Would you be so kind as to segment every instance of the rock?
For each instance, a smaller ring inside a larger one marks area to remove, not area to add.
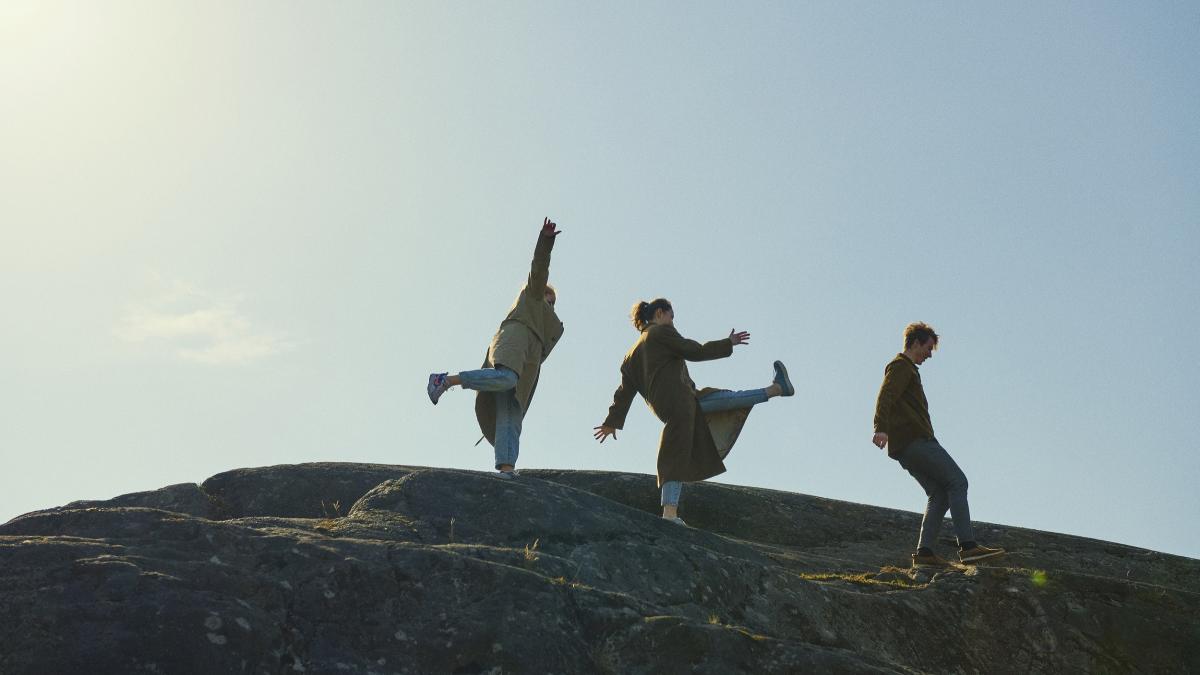
[[[1017,550],[991,566],[914,572],[904,567],[919,515],[781,492],[708,483],[687,486],[682,507],[691,528],[659,519],[653,477],[599,472],[525,471],[517,481],[501,481],[489,473],[393,466],[326,463],[236,470],[203,482],[27,514],[0,526],[0,673],[509,673],[1065,672],[1200,671],[1200,561],[1081,538],[984,523],[987,541]]]
[[[344,516],[355,501],[373,487],[386,480],[402,477],[412,471],[412,467],[370,464],[336,463],[309,463],[233,470],[216,475],[203,482],[201,488],[220,506],[222,517],[229,518],[257,516],[308,518],[328,518]]]
[[[206,518],[219,518],[221,513],[211,496],[195,483],[184,483],[165,487],[157,490],[127,494],[110,500],[99,501],[95,500],[83,500],[70,503],[55,510],[73,510],[96,507],[141,507],[154,508]]]

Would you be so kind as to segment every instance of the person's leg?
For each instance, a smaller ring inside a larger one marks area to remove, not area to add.
[[[663,508],[663,518],[671,520],[677,519],[677,511],[682,489],[682,481],[665,481],[662,486],[662,493],[661,504]]]
[[[517,386],[518,378],[516,372],[504,366],[498,366],[494,368],[487,368],[475,370],[463,371],[456,375],[450,375],[447,379],[447,386],[460,385],[464,388],[478,391],[497,392],[513,389]]]
[[[723,411],[742,408],[749,408],[778,396],[794,396],[794,388],[789,378],[785,366],[779,361],[774,362],[775,376],[771,384],[764,388],[739,391],[720,391],[711,393],[700,399],[701,410],[706,413]]]
[[[741,391],[719,391],[711,393],[699,399],[701,410],[705,413],[723,411],[742,408],[749,408],[760,403],[766,402],[770,396],[766,388]]]
[[[973,544],[975,539],[967,498],[968,484],[967,478],[948,453],[935,439],[914,442],[903,451],[901,463],[922,485],[929,497],[919,547],[932,548],[947,508],[951,515],[959,545]]]
[[[917,552],[933,552],[946,513],[949,507],[949,501],[944,490],[929,476],[918,470],[905,466],[906,470],[917,480],[927,495],[927,499],[917,544]]]
[[[428,379],[427,392],[431,401],[436,405],[444,393],[454,386],[461,386],[465,388],[488,392],[502,391],[515,388],[518,380],[518,374],[502,365],[495,368],[486,368],[477,370],[463,371],[455,375],[447,373],[431,373]]]
[[[522,409],[513,389],[492,393],[495,398],[496,406],[496,426],[494,450],[495,454],[495,466],[498,471],[509,473],[513,472],[519,453],[519,441],[522,425]]]

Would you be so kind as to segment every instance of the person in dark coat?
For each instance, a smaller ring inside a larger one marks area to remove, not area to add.
[[[731,449],[752,407],[776,396],[793,396],[794,389],[783,363],[775,360],[773,382],[763,389],[736,391],[711,389],[697,390],[688,372],[686,361],[703,361],[729,357],[736,345],[748,344],[750,333],[731,330],[730,337],[702,344],[682,337],[673,325],[674,313],[670,301],[661,298],[648,302],[639,302],[632,308],[631,319],[640,336],[624,358],[621,368],[621,382],[615,393],[608,415],[603,424],[594,428],[594,437],[602,443],[622,427],[635,394],[641,394],[653,412],[665,424],[660,440],[657,462],[658,484],[662,491],[663,518],[684,525],[677,512],[683,482],[704,480],[725,472],[723,459]]]
[[[565,328],[555,312],[556,292],[548,283],[551,253],[558,231],[555,223],[546,218],[539,234],[528,279],[493,338],[481,368],[452,375],[447,372],[430,374],[426,391],[434,405],[451,386],[460,386],[477,391],[475,410],[480,430],[495,449],[495,464],[499,477],[509,479],[516,477],[515,465],[519,454],[519,441],[523,419],[531,403],[540,375],[541,367],[563,334]]]
[[[976,541],[967,498],[968,480],[964,473],[935,437],[918,367],[932,356],[940,338],[929,324],[917,322],[908,325],[904,332],[904,350],[885,366],[884,377],[877,397],[872,441],[915,478],[928,496],[916,551],[912,556],[913,567],[945,567],[950,563],[936,554],[934,549],[946,511],[950,512],[960,549],[959,556],[962,563],[973,564],[1006,554],[1004,549],[984,547]]]

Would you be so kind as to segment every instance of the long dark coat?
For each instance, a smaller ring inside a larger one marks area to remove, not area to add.
[[[621,366],[621,384],[617,389],[604,425],[621,430],[635,394],[641,394],[657,417],[664,423],[657,460],[657,474],[660,487],[666,481],[699,481],[721,474],[726,470],[722,460],[732,447],[749,413],[749,408],[708,414],[702,413],[699,400],[716,389],[697,390],[688,372],[686,361],[703,361],[729,357],[734,346],[728,338],[702,344],[682,337],[672,325],[655,325],[646,329],[626,355]]]
[[[515,393],[524,416],[532,400],[540,375],[541,364],[546,360],[564,332],[564,327],[550,304],[545,300],[551,254],[555,238],[551,235],[539,235],[528,279],[493,338],[483,364],[486,369],[502,365],[516,372],[519,378]],[[496,397],[490,392],[477,392],[475,407],[477,419],[484,437],[494,445],[496,413]]]

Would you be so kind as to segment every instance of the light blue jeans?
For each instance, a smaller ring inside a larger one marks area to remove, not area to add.
[[[748,408],[767,401],[769,397],[765,388],[761,389],[738,391],[721,391],[712,393],[699,400],[701,411],[705,413],[723,411],[742,408]],[[665,481],[662,487],[661,506],[678,506],[682,490],[682,481]]]
[[[523,417],[521,407],[515,392],[519,377],[515,372],[503,366],[460,372],[461,387],[487,393],[494,398],[496,411],[496,421],[494,451],[496,468],[505,465],[515,466],[519,452],[519,441]]]

